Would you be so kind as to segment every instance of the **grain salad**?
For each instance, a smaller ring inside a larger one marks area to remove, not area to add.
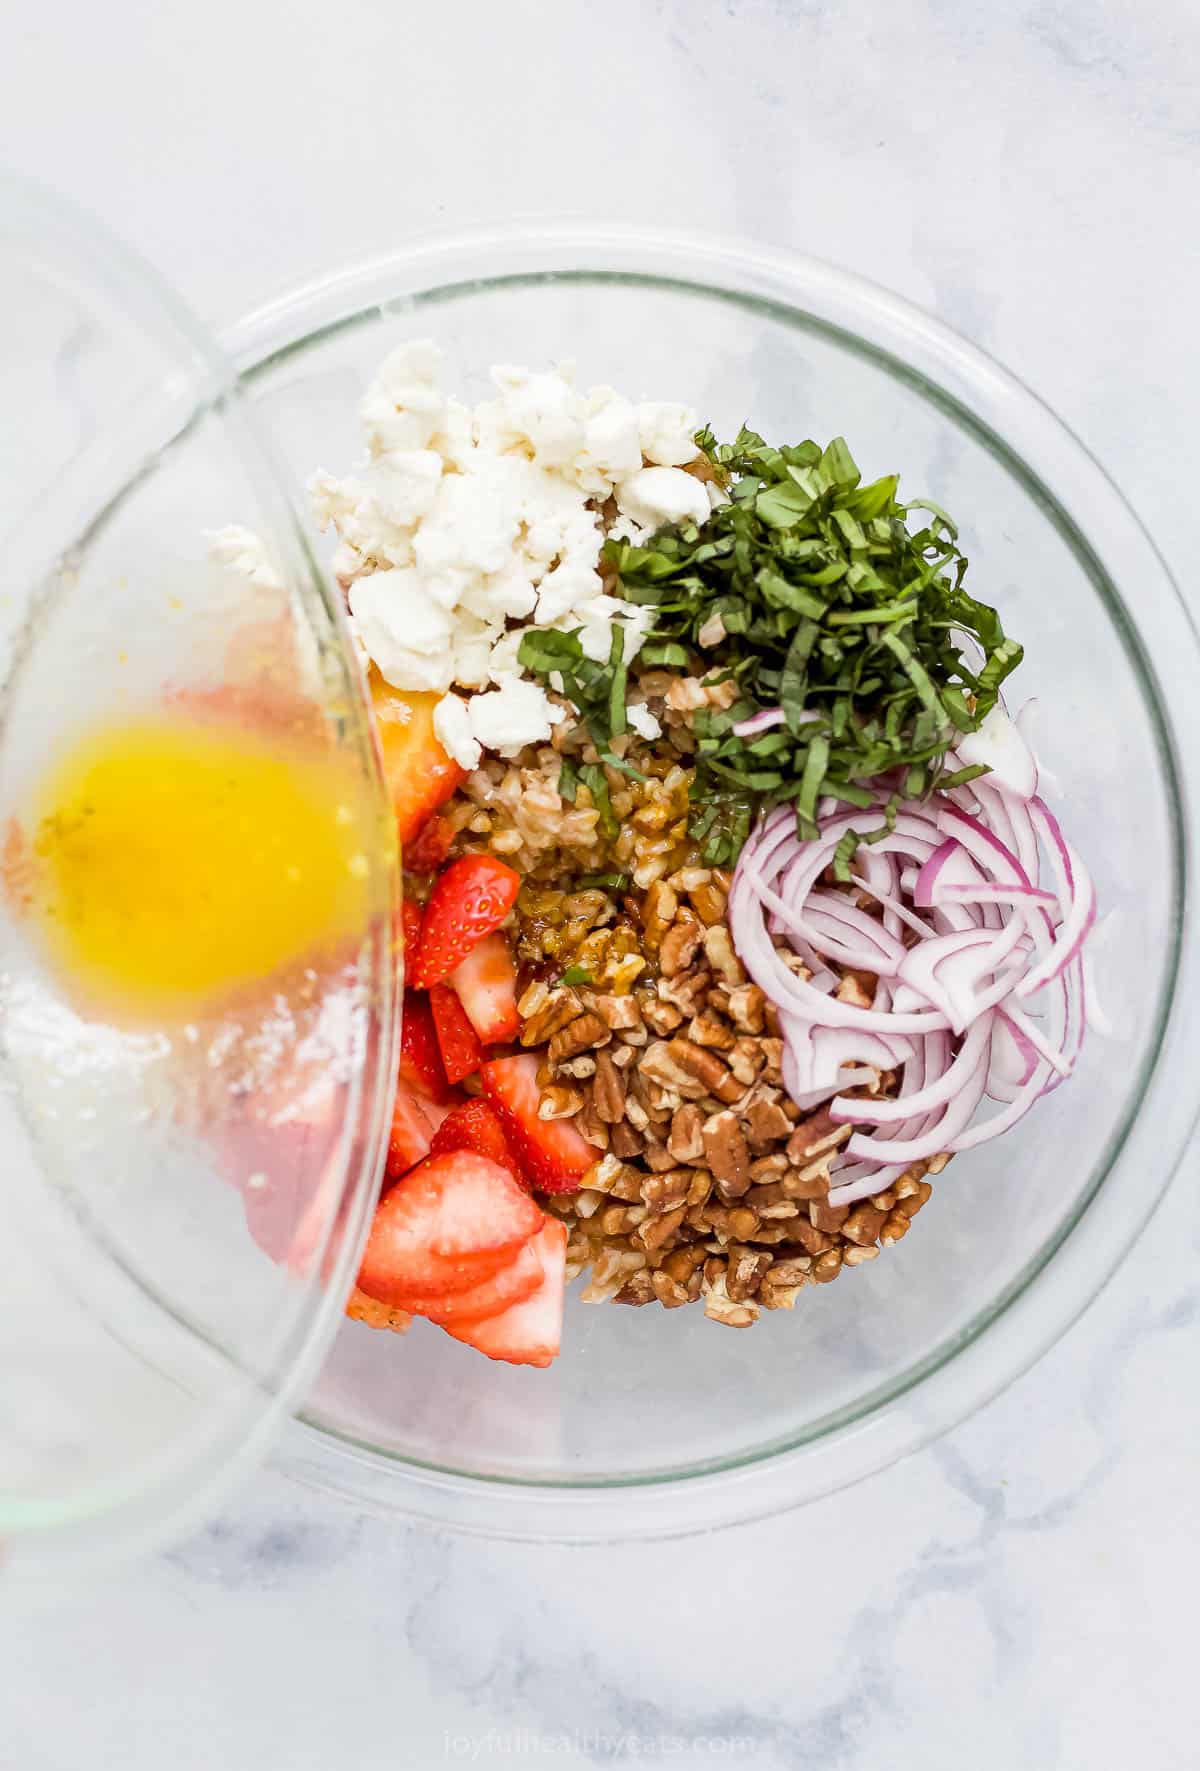
[[[387,1175],[349,1313],[369,1326],[401,1329],[416,1314],[493,1359],[545,1366],[560,1352],[565,1288],[585,1303],[694,1308],[721,1326],[746,1327],[901,1242],[954,1156],[953,1184],[969,1185],[970,1149],[1004,1133],[1073,1072],[1084,1038],[1081,951],[1096,911],[1088,872],[1039,791],[1038,763],[1003,694],[1023,655],[990,605],[975,598],[953,521],[937,505],[901,500],[895,473],[865,483],[845,441],[770,444],[749,429],[723,444],[686,405],[577,387],[569,370],[493,369],[491,394],[473,407],[443,391],[440,352],[424,340],[393,351],[363,398],[365,460],[348,476],[319,471],[311,486],[371,691],[403,855],[404,1032]]]

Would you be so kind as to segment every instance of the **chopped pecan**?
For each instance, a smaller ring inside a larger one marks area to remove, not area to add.
[[[779,1102],[763,1095],[748,1102],[743,1114],[743,1122],[752,1147],[761,1148],[787,1137],[791,1130],[791,1123]]]
[[[675,1167],[663,1173],[653,1175],[645,1179],[642,1185],[642,1198],[651,1213],[673,1209],[687,1200],[692,1178],[692,1169],[685,1167]]]
[[[849,1215],[850,1207],[845,1205],[835,1206],[829,1205],[826,1199],[815,1199],[808,1202],[808,1215],[813,1226],[819,1230],[830,1232],[840,1230]]]
[[[841,1268],[843,1258],[841,1248],[835,1246],[820,1254],[814,1262],[811,1274],[816,1283],[828,1283],[837,1278]]]
[[[746,1205],[750,1207],[764,1220],[784,1220],[798,1217],[800,1210],[798,1203],[788,1198],[783,1189],[778,1183],[767,1183],[752,1186],[745,1198]]]
[[[801,1214],[795,1220],[791,1220],[788,1225],[789,1238],[800,1244],[804,1252],[810,1255],[820,1255],[834,1246],[832,1238],[813,1226]]]
[[[581,1014],[554,1034],[550,1040],[547,1055],[551,1064],[555,1064],[608,1043],[612,1037],[611,1032],[599,1015],[589,1011]]]
[[[745,983],[745,974],[734,950],[728,926],[720,921],[703,931],[704,950],[709,963],[727,984],[737,987]]]
[[[760,1041],[764,1059],[763,1079],[766,1083],[776,1086],[782,1085],[782,1064],[783,1038],[772,1036],[764,1038]]]
[[[597,1222],[603,1234],[611,1237],[624,1235],[639,1225],[645,1219],[646,1211],[643,1206],[631,1204],[618,1204],[605,1206],[598,1215]]]
[[[686,1304],[689,1300],[687,1283],[692,1276],[690,1270],[683,1282],[671,1277],[663,1267],[650,1272],[651,1281],[655,1295],[665,1308],[675,1308]]]
[[[642,1002],[641,1007],[644,1020],[655,1033],[661,1036],[669,1035],[680,1026],[683,1016],[679,1008],[672,1004],[656,997]]]
[[[687,1102],[675,1111],[666,1145],[676,1161],[682,1163],[694,1162],[704,1155],[704,1146],[702,1132],[703,1116],[698,1106]]]
[[[538,1104],[538,1119],[548,1121],[572,1117],[578,1113],[583,1105],[583,1097],[577,1090],[562,1086],[552,1085],[542,1091]]]
[[[737,1037],[728,1053],[727,1061],[734,1076],[745,1088],[754,1083],[766,1063],[761,1041],[750,1036]]]
[[[879,1239],[882,1246],[890,1246],[901,1239],[907,1234],[911,1220],[900,1209],[895,1209],[887,1217],[881,1229]]]
[[[667,1145],[654,1136],[648,1136],[646,1143],[645,1160],[652,1173],[656,1174],[665,1173],[677,1165],[677,1161]]]
[[[660,1041],[647,1046],[634,1082],[635,1089],[640,1095],[650,1083],[676,1091],[682,1098],[699,1099],[707,1092],[704,1082],[682,1064],[674,1049],[677,1042]]]
[[[559,1073],[580,1080],[590,1079],[595,1073],[596,1067],[596,1059],[588,1054],[583,1054],[574,1058],[563,1061],[559,1067]]]
[[[704,926],[689,915],[686,920],[679,919],[667,930],[662,939],[659,958],[660,970],[663,976],[669,978],[674,977],[688,969],[699,951],[704,937]]]
[[[527,1047],[542,1045],[583,1013],[583,1006],[577,991],[569,986],[549,993],[538,1009],[523,1023],[520,1035],[521,1044]]]
[[[703,1139],[705,1155],[709,1168],[725,1194],[737,1196],[745,1192],[750,1185],[750,1152],[743,1133],[733,1112],[727,1109],[711,1116],[703,1125]]]
[[[626,1091],[625,1080],[620,1070],[614,1065],[612,1057],[608,1051],[602,1050],[597,1054],[594,1080],[592,1086],[592,1099],[595,1110],[600,1119],[612,1127],[623,1120]]]
[[[671,1240],[684,1220],[686,1206],[680,1205],[670,1210],[650,1217],[639,1226],[635,1234],[644,1249],[648,1252],[661,1248]]]
[[[852,1267],[861,1264],[878,1257],[880,1250],[876,1244],[842,1246],[843,1265]]]
[[[876,980],[871,974],[848,971],[843,974],[836,993],[837,1000],[860,1008],[868,1009],[873,1005]]]
[[[633,995],[596,994],[592,996],[590,1006],[612,1032],[623,1034],[642,1027],[642,1013],[638,1002]]]
[[[727,1103],[738,1100],[744,1091],[723,1061],[712,1052],[684,1038],[675,1038],[670,1041],[668,1049],[672,1060],[688,1075],[704,1086],[701,1091]]]
[[[645,1146],[645,1137],[628,1116],[610,1127],[609,1147],[613,1154],[624,1160],[640,1154]]]
[[[683,1015],[689,1017],[697,1012],[705,998],[708,988],[708,974],[701,968],[670,978],[663,976],[658,980],[657,991],[660,1001],[674,1005]]]
[[[788,1171],[788,1160],[785,1154],[777,1152],[770,1155],[756,1159],[752,1162],[750,1171],[752,1180],[757,1184],[768,1184],[779,1181]]]
[[[614,1294],[613,1302],[640,1307],[653,1301],[655,1294],[651,1275],[648,1270],[642,1269],[630,1275],[621,1288]]]
[[[765,1021],[764,1008],[766,999],[763,991],[756,984],[742,984],[728,993],[728,1012],[739,1031],[750,1034],[761,1034],[764,1030]]]
[[[824,1156],[802,1168],[790,1170],[780,1180],[787,1197],[803,1201],[819,1200],[826,1197],[830,1188],[829,1164],[831,1156]]]
[[[727,1296],[736,1303],[741,1303],[754,1296],[772,1264],[770,1254],[746,1248],[731,1251],[725,1280]]]
[[[704,1294],[706,1316],[727,1326],[740,1327],[750,1326],[757,1318],[758,1312],[757,1306],[751,1301],[738,1302],[731,1298],[727,1289],[726,1277],[723,1273],[719,1279],[710,1285]]]
[[[727,893],[711,879],[702,882],[696,887],[688,889],[689,902],[702,922],[707,926],[712,926],[721,922],[726,913],[727,901]]]
[[[916,1193],[899,1199],[896,1209],[906,1217],[912,1219],[932,1195],[932,1188],[928,1182],[919,1181]]]
[[[887,1217],[886,1211],[863,1202],[853,1208],[841,1226],[841,1235],[847,1240],[860,1246],[874,1244]]]
[[[817,1155],[835,1148],[847,1141],[854,1131],[851,1125],[838,1123],[833,1120],[827,1107],[822,1107],[801,1122],[792,1133],[787,1146],[787,1152],[792,1161],[799,1166]]]
[[[701,1244],[694,1243],[678,1247],[664,1257],[661,1269],[680,1284],[686,1284],[693,1272],[703,1265],[707,1253]]]
[[[688,1029],[688,1037],[695,1043],[708,1048],[728,1050],[735,1046],[736,1037],[732,1029],[722,1017],[706,1009],[693,1017]],[[754,1080],[751,1075],[746,1081]]]

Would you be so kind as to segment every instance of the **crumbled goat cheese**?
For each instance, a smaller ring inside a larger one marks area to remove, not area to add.
[[[562,714],[517,662],[522,633],[529,627],[578,629],[586,656],[607,663],[616,627],[623,630],[625,661],[634,659],[652,619],[652,610],[606,595],[598,567],[605,534],[598,507],[615,496],[625,532],[640,535],[668,521],[708,516],[709,493],[682,465],[696,458],[696,415],[683,405],[647,401],[637,405],[607,386],[579,392],[567,367],[539,374],[504,364],[491,370],[495,395],[472,409],[447,397],[440,386],[440,352],[430,341],[410,341],[389,353],[360,405],[369,458],[358,476],[339,479],[320,471],[310,483],[316,521],[338,534],[334,568],[348,595],[351,623],[360,646],[394,688],[442,693],[435,719],[439,740],[464,768],[476,767],[483,748],[510,755],[528,743],[545,741]],[[654,716],[639,708],[637,730],[648,736]]]

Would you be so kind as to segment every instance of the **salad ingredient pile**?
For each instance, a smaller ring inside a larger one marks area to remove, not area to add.
[[[1023,653],[972,590],[954,522],[935,505],[902,502],[894,473],[865,485],[843,440],[772,447],[747,428],[725,446],[686,407],[576,389],[568,371],[493,370],[494,396],[471,407],[442,394],[438,352],[422,342],[392,353],[362,404],[368,459],[355,477],[315,476],[315,515],[338,534],[334,563],[365,660],[404,856],[404,1042],[386,1184],[349,1312],[372,1326],[401,1327],[415,1314],[493,1358],[544,1366],[559,1351],[564,1287],[581,1274],[584,1301],[700,1307],[711,1320],[742,1328],[902,1239],[950,1158],[1003,1133],[1074,1070],[1085,1033],[1081,951],[1096,910],[1087,870],[1039,793],[1037,761],[1000,697]]]

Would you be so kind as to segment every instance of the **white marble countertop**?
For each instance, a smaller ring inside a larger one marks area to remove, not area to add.
[[[289,284],[433,226],[521,214],[608,213],[753,235],[827,256],[893,285],[984,344],[1043,392],[1113,471],[1186,581],[1194,555],[1200,183],[1200,17],[1193,0],[909,0],[556,0],[444,0],[430,8],[368,0],[169,0],[119,7],[9,0],[0,90],[6,152],[90,206],[159,264],[210,321],[220,324]],[[404,1771],[459,1761],[560,1767],[637,1762],[939,1771],[1091,1771],[1135,1762],[1158,1771],[1191,1771],[1200,1706],[1193,1663],[1193,1594],[1200,1571],[1197,1164],[1194,1155],[1150,1228],[1108,1290],[1052,1354],[974,1420],[891,1472],[793,1515],[699,1540],[613,1550],[492,1545],[366,1520],[265,1473],[206,1532],[91,1596],[19,1624],[0,1616],[0,1765],[18,1771],[76,1771],[91,1765],[174,1771]]]

